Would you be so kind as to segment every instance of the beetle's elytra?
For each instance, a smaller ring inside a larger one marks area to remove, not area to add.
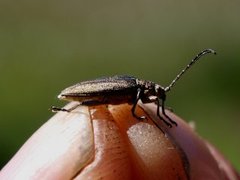
[[[101,78],[93,80],[81,82],[77,84],[67,88],[61,92],[57,98],[70,101],[79,101],[81,105],[85,105],[110,104],[117,104],[126,103],[133,104],[131,112],[133,116],[139,119],[143,119],[143,116],[139,116],[135,114],[135,109],[138,102],[140,99],[144,103],[148,103],[155,102],[157,105],[157,115],[167,126],[172,127],[172,125],[177,125],[177,123],[169,118],[165,112],[165,108],[166,92],[170,91],[170,90],[176,82],[191,66],[193,64],[204,55],[210,53],[217,54],[214,50],[210,49],[206,49],[198,54],[176,77],[171,83],[170,85],[165,88],[160,85],[150,81],[143,80],[130,76],[125,75]],[[52,107],[53,111],[70,111],[77,107],[68,110],[56,107]],[[162,113],[165,119],[160,115],[160,108],[161,106]]]

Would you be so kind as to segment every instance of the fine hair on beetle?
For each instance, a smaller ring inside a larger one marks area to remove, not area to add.
[[[211,53],[216,54],[215,50],[209,49],[205,49],[195,56],[190,62],[173,80],[169,85],[165,88],[158,84],[151,81],[142,80],[132,76],[124,75],[118,75],[111,77],[107,77],[99,78],[94,80],[84,81],[69,87],[63,90],[58,96],[59,99],[70,101],[78,101],[82,105],[88,106],[102,104],[117,104],[126,103],[133,104],[131,111],[133,116],[138,119],[144,119],[144,116],[138,116],[135,112],[136,107],[139,100],[141,100],[143,104],[148,103],[155,102],[157,105],[157,115],[169,128],[173,125],[177,126],[177,123],[168,116],[165,111],[165,106],[166,94],[175,84],[190,67],[202,57],[207,54]],[[52,106],[52,111],[64,111],[69,112],[76,108],[79,104],[69,109],[60,108]],[[161,115],[160,115],[160,106],[161,108]]]

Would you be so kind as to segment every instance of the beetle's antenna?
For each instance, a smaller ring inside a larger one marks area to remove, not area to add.
[[[193,64],[203,56],[209,53],[217,54],[216,53],[213,49],[206,49],[204,50],[198,54],[197,54],[195,58],[191,60],[191,62],[181,71],[171,83],[171,84],[164,89],[166,93],[167,92],[170,91],[170,90],[180,78]]]

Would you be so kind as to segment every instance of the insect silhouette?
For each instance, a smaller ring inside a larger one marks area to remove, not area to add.
[[[151,81],[148,81],[136,78],[132,76],[124,75],[118,75],[111,77],[107,77],[99,78],[94,80],[84,81],[77,84],[69,87],[63,90],[58,96],[59,99],[71,101],[78,101],[82,105],[86,105],[88,106],[102,104],[117,104],[126,103],[133,104],[131,111],[133,116],[140,120],[146,118],[143,116],[139,116],[135,113],[136,105],[140,99],[144,104],[154,102],[157,104],[157,115],[169,128],[173,125],[177,126],[177,123],[168,116],[165,111],[165,107],[166,93],[171,90],[171,89],[184,73],[198,60],[203,56],[210,53],[217,54],[214,50],[210,49],[206,49],[201,52],[194,57],[190,62],[175,78],[170,84],[170,85],[164,88],[160,85]],[[65,111],[69,112],[76,108],[76,107],[69,109],[59,108],[53,106],[52,109],[54,111]],[[160,115],[160,106],[161,108],[162,114],[165,118]]]

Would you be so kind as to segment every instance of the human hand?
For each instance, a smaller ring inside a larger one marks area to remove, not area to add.
[[[240,179],[237,173],[232,167],[214,147],[198,136],[188,124],[168,110],[167,113],[172,119],[178,123],[177,127],[169,128],[156,116],[156,104],[140,104],[141,107],[138,106],[136,110],[137,114],[146,116],[148,120],[140,121],[133,117],[131,113],[131,105],[126,104],[118,105],[103,105],[91,107],[79,106],[71,112],[59,112],[48,121],[37,131],[30,138],[0,172],[0,179],[52,179],[65,179],[156,179]],[[74,106],[77,102],[71,102],[66,108]],[[165,133],[163,133],[153,122],[154,120]]]

